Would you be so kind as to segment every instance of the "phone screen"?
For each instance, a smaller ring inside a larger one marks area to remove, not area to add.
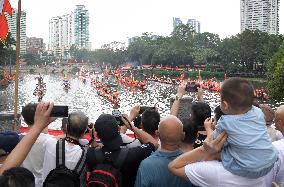
[[[194,83],[188,83],[186,86],[186,91],[189,92],[197,92],[198,91],[198,87],[200,87],[200,85],[193,82]]]
[[[52,117],[68,117],[68,106],[53,106],[53,108],[50,115]]]

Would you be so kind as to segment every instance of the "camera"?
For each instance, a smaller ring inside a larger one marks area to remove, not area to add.
[[[199,84],[195,82],[188,82],[185,89],[187,92],[197,92],[199,87],[200,87],[200,84]]]
[[[68,106],[53,106],[50,116],[53,117],[68,117]]]
[[[157,108],[153,107],[145,106],[141,106],[140,109],[139,114],[142,114],[144,111],[149,110],[154,110]]]
[[[121,118],[122,118],[122,114],[121,113],[118,109],[114,109],[112,112],[112,114],[115,118],[117,122],[117,125],[121,126],[125,125],[124,124]]]

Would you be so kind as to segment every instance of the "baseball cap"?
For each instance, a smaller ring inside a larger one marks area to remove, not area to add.
[[[122,139],[120,135],[116,119],[115,117],[109,114],[103,114],[99,116],[95,123],[95,127],[96,131],[102,142],[106,147],[112,149],[116,149],[120,147],[123,143]]]

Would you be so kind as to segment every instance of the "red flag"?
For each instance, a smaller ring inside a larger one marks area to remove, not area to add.
[[[7,12],[11,17],[12,15],[12,8],[8,0],[0,0],[0,40],[1,40],[3,44],[7,36],[8,30],[8,26],[7,21],[5,16],[5,12]],[[1,9],[2,7],[2,11]]]

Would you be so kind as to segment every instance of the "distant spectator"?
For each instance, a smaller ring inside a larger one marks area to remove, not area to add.
[[[48,139],[53,137],[54,136],[48,134],[48,131],[47,126],[40,134],[29,153],[24,161],[22,165],[22,167],[26,168],[34,174],[35,178],[35,186],[37,187],[41,187],[43,182],[42,177],[44,156],[46,143]],[[26,124],[28,125],[28,129],[30,129],[34,124],[34,118],[37,105],[36,103],[30,103],[23,107],[22,111],[22,115]],[[22,135],[26,135],[28,133],[22,133]]]
[[[179,148],[179,145],[184,137],[183,129],[183,125],[181,121],[177,117],[173,116],[167,116],[160,122],[159,129],[159,136],[161,143],[161,148],[155,152],[150,156],[141,162],[136,178],[135,187],[148,187],[152,186],[159,187],[166,187],[164,186],[173,187],[177,186],[180,187],[186,186],[190,187],[191,183],[173,175],[168,169],[168,165],[170,161],[171,161],[183,153]]]

